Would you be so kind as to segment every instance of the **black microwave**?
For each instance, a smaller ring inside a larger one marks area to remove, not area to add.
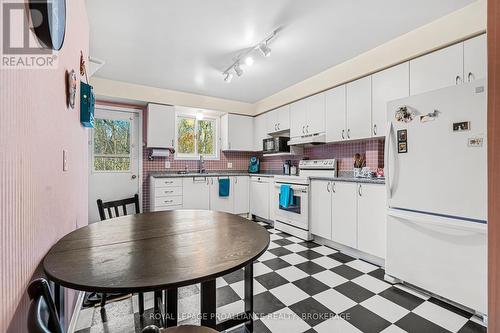
[[[271,153],[275,153],[290,152],[290,148],[288,145],[289,137],[272,137],[274,138],[269,138],[263,139],[263,152],[267,154]]]

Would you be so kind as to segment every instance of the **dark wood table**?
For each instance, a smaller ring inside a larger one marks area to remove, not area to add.
[[[265,252],[269,244],[269,233],[262,226],[238,216],[226,213],[200,210],[176,210],[176,211],[143,213],[115,218],[83,227],[72,232],[64,237],[53,246],[44,259],[43,266],[47,277],[58,285],[81,291],[115,293],[130,293],[155,291],[155,310],[158,310],[157,300],[161,297],[160,291],[166,290],[164,304],[166,319],[165,326],[175,326],[177,322],[177,288],[201,282],[201,324],[221,331],[244,322],[249,331],[253,331],[253,261]],[[216,325],[216,278],[234,271],[244,267],[245,283],[245,312]]]

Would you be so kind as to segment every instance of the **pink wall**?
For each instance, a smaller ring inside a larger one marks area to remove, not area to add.
[[[37,267],[50,247],[60,238],[76,228],[87,224],[88,179],[87,174],[87,145],[88,131],[79,124],[79,107],[67,109],[65,99],[65,71],[73,69],[79,72],[80,49],[87,56],[89,47],[89,29],[84,0],[67,0],[67,31],[64,45],[58,56],[58,69],[0,69],[0,266],[0,332],[26,332],[26,315],[29,302],[25,290]],[[69,171],[62,172],[62,149],[69,150]],[[67,310],[71,311],[74,293],[68,292]]]

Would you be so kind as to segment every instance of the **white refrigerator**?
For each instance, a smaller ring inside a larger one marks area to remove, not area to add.
[[[388,125],[385,143],[385,168],[388,202],[387,235],[386,278],[403,281],[473,310],[482,315],[487,314],[487,144],[486,140],[487,120],[487,103],[486,84],[483,79],[474,82],[446,88],[394,101],[388,103]]]

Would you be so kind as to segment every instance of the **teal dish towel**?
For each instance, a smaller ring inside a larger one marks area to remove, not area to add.
[[[289,208],[290,205],[293,205],[293,191],[290,185],[281,185],[280,188],[280,195],[279,199],[280,201],[280,205],[284,208]]]
[[[218,180],[219,184],[219,197],[228,197],[230,193],[230,179],[228,178],[223,178],[225,179],[220,179]]]

